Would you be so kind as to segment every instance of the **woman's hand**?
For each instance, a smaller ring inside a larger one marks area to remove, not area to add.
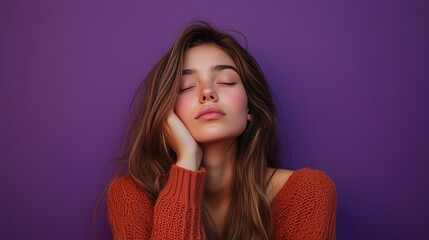
[[[176,165],[183,168],[194,171],[199,169],[202,157],[202,151],[201,147],[194,139],[187,128],[175,113],[171,112],[167,120],[167,124],[166,133],[172,148],[176,152],[177,158]]]

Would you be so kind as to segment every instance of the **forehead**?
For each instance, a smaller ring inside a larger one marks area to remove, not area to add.
[[[230,65],[236,67],[236,65],[230,56],[226,54],[224,50],[215,44],[202,44],[204,45],[199,45],[191,48],[186,51],[184,57],[184,68],[199,68],[210,67],[216,65]]]

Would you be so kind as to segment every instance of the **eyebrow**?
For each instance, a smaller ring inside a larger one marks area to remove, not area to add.
[[[238,74],[238,70],[234,67],[230,65],[217,65],[212,67],[212,72],[214,72],[221,71],[226,69],[230,69],[234,71]],[[182,76],[185,75],[191,75],[196,73],[196,71],[192,69],[184,69],[182,72]]]

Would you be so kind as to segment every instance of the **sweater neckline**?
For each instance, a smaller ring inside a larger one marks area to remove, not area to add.
[[[271,208],[272,210],[274,205],[275,206],[279,198],[281,198],[281,196],[287,195],[286,193],[292,188],[288,186],[290,186],[293,185],[297,178],[305,172],[311,169],[307,167],[299,169],[293,171],[289,178],[282,187],[270,203]]]

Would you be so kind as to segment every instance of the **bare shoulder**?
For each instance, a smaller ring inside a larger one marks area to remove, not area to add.
[[[335,202],[336,194],[335,184],[329,176],[325,172],[308,168],[302,168],[294,171],[285,169],[279,169],[269,168],[267,171],[267,180],[274,173],[270,181],[267,186],[266,192],[267,200],[271,203],[280,193],[284,196],[292,194],[296,196],[300,196],[301,199],[325,199],[326,201]]]
[[[275,231],[284,238],[292,239],[305,237],[309,239],[335,239],[336,205],[336,192],[334,184],[331,178],[322,171],[308,168],[301,168],[292,172],[287,170],[284,177],[281,170],[276,178],[283,180],[289,177],[282,187],[282,181],[273,182],[273,188],[280,188],[273,200],[270,202],[273,215],[276,224]]]
[[[268,202],[271,203],[271,202],[286,183],[294,172],[293,170],[283,169],[277,168],[268,168],[267,171],[267,181],[269,181],[267,185],[266,195],[267,195]]]

